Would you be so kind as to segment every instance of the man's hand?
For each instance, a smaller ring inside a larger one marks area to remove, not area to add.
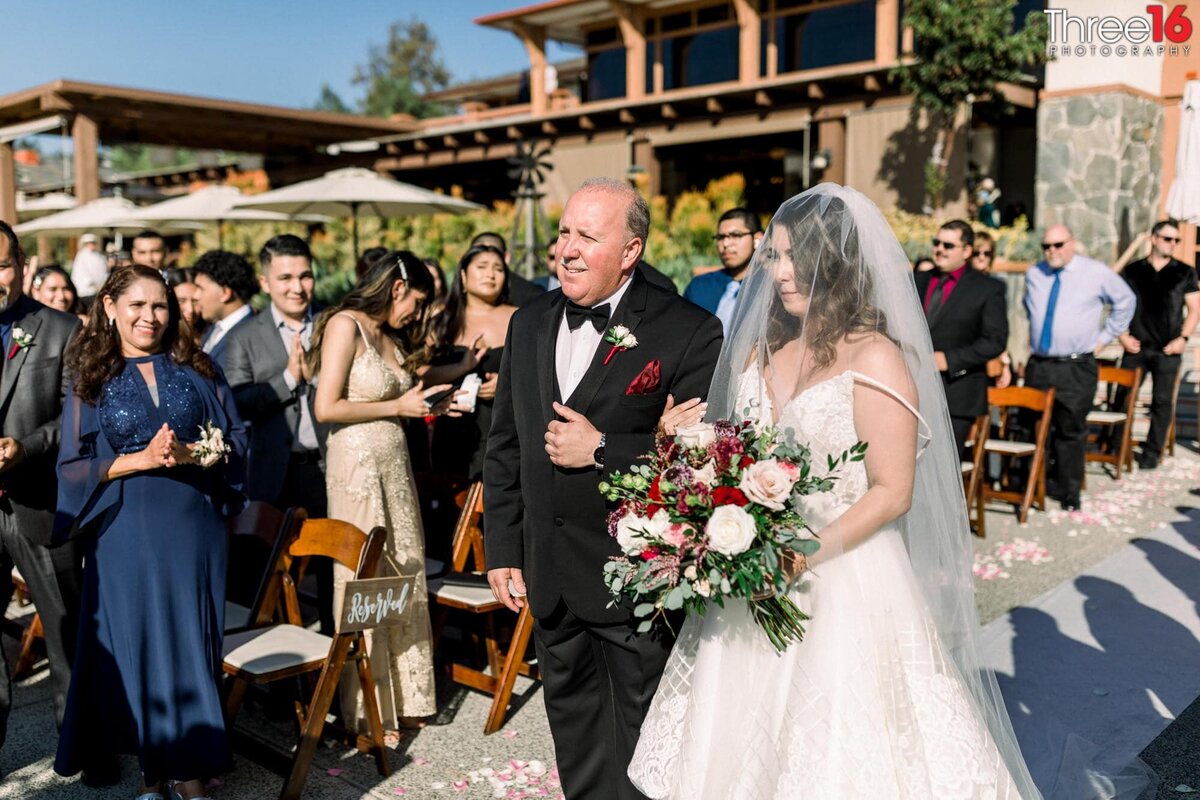
[[[300,333],[294,335],[286,369],[297,384],[311,381],[312,374],[307,361],[306,352],[302,344]]]
[[[1182,354],[1185,350],[1187,345],[1187,341],[1181,337],[1176,337],[1176,338],[1167,343],[1163,348],[1163,353],[1166,355],[1177,355]]]
[[[944,352],[940,351],[934,351],[934,359],[935,365],[940,372],[948,372],[948,363]]]
[[[518,568],[497,568],[488,571],[488,580],[495,599],[513,612],[518,612],[526,603],[526,589],[522,570]],[[509,588],[510,580],[514,591],[510,592]]]
[[[26,456],[25,450],[22,444],[12,437],[4,437],[0,439],[0,473],[5,472],[23,462]]]
[[[576,468],[589,467],[595,464],[594,453],[600,442],[600,433],[583,415],[559,403],[554,403],[553,408],[565,421],[550,421],[545,437],[546,451],[555,465],[565,468]]]
[[[1141,342],[1129,333],[1123,333],[1118,336],[1119,342],[1127,353],[1134,354],[1140,353],[1141,349]],[[1163,351],[1166,352],[1166,347]]]

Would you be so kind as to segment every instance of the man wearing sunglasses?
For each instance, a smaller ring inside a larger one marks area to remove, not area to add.
[[[986,363],[1003,352],[1007,343],[1008,329],[1005,287],[998,281],[970,267],[976,236],[970,224],[962,220],[953,220],[943,225],[932,242],[935,270],[915,274],[918,296],[922,299],[934,349],[935,362],[941,372],[955,439],[961,457],[965,456],[965,443],[975,418],[988,412]]]
[[[1150,239],[1151,251],[1148,257],[1129,264],[1121,275],[1137,297],[1137,308],[1128,332],[1120,337],[1125,350],[1121,366],[1130,369],[1141,367],[1152,382],[1151,425],[1138,462],[1142,469],[1153,469],[1157,467],[1173,412],[1175,383],[1188,340],[1200,320],[1200,290],[1195,269],[1172,257],[1181,235],[1176,221],[1168,219],[1153,225]],[[1116,398],[1117,407],[1122,407],[1128,396],[1128,390],[1121,389]],[[1114,431],[1115,436],[1124,431]]]
[[[1066,225],[1053,225],[1045,232],[1042,243],[1044,258],[1027,272],[1024,304],[1030,323],[1030,344],[1032,353],[1026,371],[1025,385],[1039,389],[1056,388],[1051,424],[1052,449],[1048,483],[1057,478],[1050,494],[1057,496],[1065,510],[1079,510],[1087,434],[1086,415],[1091,409],[1098,382],[1098,367],[1094,353],[1126,331],[1135,311],[1136,296],[1121,277],[1105,264],[1076,253],[1076,242]],[[1111,309],[1105,319],[1105,308]]]

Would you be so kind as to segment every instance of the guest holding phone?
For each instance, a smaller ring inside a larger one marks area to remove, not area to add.
[[[367,645],[384,727],[395,741],[397,728],[420,726],[420,719],[436,713],[431,633],[424,581],[424,536],[402,420],[452,412],[453,391],[450,384],[422,387],[415,371],[426,358],[424,314],[434,291],[433,279],[423,263],[409,251],[390,252],[376,258],[351,293],[318,320],[309,357],[313,375],[319,374],[313,411],[319,421],[332,425],[327,441],[326,478],[329,517],[350,522],[366,532],[379,525],[388,529],[381,575],[419,575],[407,624],[366,631]],[[367,726],[358,677],[347,673],[341,687],[341,705],[347,724],[365,733]],[[352,572],[335,564],[334,585],[334,616],[340,615],[343,589]]]

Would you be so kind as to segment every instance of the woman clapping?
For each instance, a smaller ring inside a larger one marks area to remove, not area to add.
[[[201,780],[229,768],[230,760],[219,690],[226,568],[225,518],[240,510],[245,433],[227,384],[211,361],[181,332],[178,302],[157,270],[135,265],[112,273],[99,292],[87,327],[67,352],[67,370],[72,382],[63,416],[59,464],[57,538],[82,537],[88,542],[78,645],[55,767],[60,774],[71,775],[100,757],[136,753],[144,775],[139,800],[162,800],[165,795],[190,800],[203,794]]]

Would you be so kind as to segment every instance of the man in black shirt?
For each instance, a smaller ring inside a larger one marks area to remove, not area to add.
[[[1142,469],[1156,468],[1173,412],[1175,383],[1188,339],[1200,321],[1200,290],[1195,269],[1175,259],[1172,255],[1181,235],[1175,220],[1163,220],[1154,226],[1151,233],[1151,251],[1149,257],[1130,263],[1121,274],[1137,296],[1137,307],[1128,332],[1119,337],[1125,351],[1121,364],[1128,369],[1144,368],[1144,375],[1152,378],[1151,425],[1138,462]],[[1119,408],[1125,402],[1128,390],[1122,390],[1116,399]]]

